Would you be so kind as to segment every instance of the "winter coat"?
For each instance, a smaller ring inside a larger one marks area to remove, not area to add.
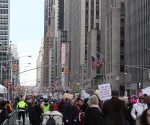
[[[77,107],[73,106],[72,106],[69,104],[67,104],[65,108],[66,108],[65,111],[64,116],[63,114],[64,118],[63,116],[64,124],[67,125],[78,125],[79,121],[79,113]]]
[[[85,113],[85,125],[102,125],[102,116],[101,112],[99,108],[99,106],[95,105],[91,105],[93,106],[88,107]]]
[[[42,123],[42,108],[41,110],[40,105],[37,105],[34,107],[29,108],[29,116],[30,122],[31,124],[35,124],[40,125],[38,124]]]
[[[113,97],[112,99],[108,100],[105,102],[104,103],[102,111],[103,113],[103,125],[128,125],[128,121],[127,114],[128,116],[127,110],[127,106],[126,108],[125,102],[117,98]]]
[[[3,108],[0,114],[0,125],[2,125],[6,119],[10,118],[9,113],[9,111],[5,108]]]
[[[60,112],[56,111],[49,111],[43,114],[43,120],[42,125],[46,125],[47,121],[49,118],[49,116],[52,116],[54,119],[56,123],[56,124],[61,125],[63,124],[63,116]]]
[[[147,109],[148,108],[147,104],[137,103],[135,104],[134,104],[131,112],[131,116],[132,116],[134,120],[135,118],[135,120],[142,115],[143,111]]]

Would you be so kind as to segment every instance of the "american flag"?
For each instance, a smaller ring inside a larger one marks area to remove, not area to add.
[[[92,68],[94,71],[97,67],[97,61],[96,57],[92,56]]]
[[[97,52],[96,54],[97,56],[97,66],[101,68],[101,67],[104,63],[104,56],[101,54]]]

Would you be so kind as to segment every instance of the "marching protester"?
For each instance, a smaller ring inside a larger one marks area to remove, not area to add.
[[[104,102],[102,111],[103,113],[103,125],[129,125],[128,119],[127,116],[128,112],[127,114],[127,108],[124,101],[119,99],[119,92],[117,90],[113,90],[115,91],[112,91],[112,97],[111,99]]]
[[[134,103],[131,113],[132,118],[135,120],[136,120],[136,124],[139,125],[140,123],[140,118],[143,112],[148,108],[147,104],[147,100],[146,97],[142,96],[140,97],[139,98],[139,103],[138,101],[135,105]]]
[[[58,125],[62,125],[63,123],[63,118],[62,120],[63,116],[60,112],[56,111],[56,107],[55,104],[51,104],[49,111],[44,113],[43,116],[43,123],[41,124],[46,125],[54,125],[52,124]]]
[[[150,125],[150,108],[149,108],[145,110],[141,116],[140,125]],[[138,124],[137,123],[137,125],[138,125]]]
[[[31,125],[41,125],[43,119],[42,114],[42,110],[39,104],[37,103],[39,102],[34,101],[31,103],[31,107],[29,109],[29,117]]]
[[[45,99],[45,102],[42,108],[43,112],[44,113],[49,111],[50,107],[49,100],[47,99]]]
[[[25,125],[25,113],[27,106],[27,105],[23,99],[20,99],[20,100],[17,105],[18,116],[19,122],[21,120],[21,116],[23,120],[23,125]]]
[[[99,106],[99,101],[96,95],[92,95],[89,99],[88,104],[89,105],[87,109],[86,108],[85,117],[85,125],[102,125],[102,115],[101,110]]]
[[[6,106],[5,106],[9,113],[9,114],[13,112],[13,107],[12,109],[11,103],[12,102],[8,101],[6,102]]]
[[[66,108],[65,113],[63,117],[64,117],[64,124],[67,125],[78,125],[79,123],[79,112],[77,106],[75,105],[76,103],[74,99],[71,99]]]
[[[2,101],[0,105],[1,109],[0,116],[0,125],[2,125],[6,119],[10,118],[8,109],[6,107],[6,101]]]

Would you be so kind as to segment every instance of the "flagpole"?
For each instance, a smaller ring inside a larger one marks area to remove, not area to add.
[[[104,57],[104,55],[100,54],[102,53],[96,52],[99,54]]]
[[[1,65],[1,85],[2,83],[2,63]]]

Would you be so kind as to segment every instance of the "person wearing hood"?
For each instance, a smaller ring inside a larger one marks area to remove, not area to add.
[[[139,103],[138,101],[135,105],[134,103],[131,113],[132,118],[135,120],[136,120],[137,125],[139,124],[140,120],[140,118],[143,112],[148,108],[147,103],[147,99],[143,96],[142,95],[139,99]]]

